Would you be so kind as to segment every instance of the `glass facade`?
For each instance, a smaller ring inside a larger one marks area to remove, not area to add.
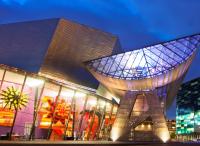
[[[6,136],[10,131],[14,120],[14,123],[11,140],[20,139],[24,140],[35,139],[64,140],[71,139],[80,140],[94,140],[99,139],[106,140],[108,139],[110,130],[115,118],[118,106],[111,101],[96,94],[90,91],[85,90],[66,85],[49,79],[47,78],[32,74],[2,65],[0,68],[0,88],[1,92],[0,105],[0,133],[1,137]],[[3,100],[2,95],[3,92],[11,92],[11,94],[5,96],[13,105],[11,95],[14,95],[14,90],[19,93],[20,97],[23,94],[28,97],[28,102],[20,106],[17,106],[17,110],[14,108],[9,108],[7,101]]]
[[[88,66],[95,69],[95,71],[107,76],[120,79],[131,80],[147,78],[150,78],[168,72],[168,71],[173,69],[188,59],[193,53],[196,49],[199,44],[200,36],[200,35],[194,35],[196,36],[192,36],[179,39],[160,44],[147,47],[140,49],[127,52],[98,59],[91,61],[88,62]]]
[[[193,80],[192,80],[183,84],[182,85],[178,93],[177,98],[176,117],[176,133],[179,135],[183,135],[196,134],[200,135],[200,78],[198,78]]]

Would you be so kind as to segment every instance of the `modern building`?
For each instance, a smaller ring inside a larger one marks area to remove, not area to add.
[[[176,120],[167,120],[166,123],[167,121],[167,126],[170,134],[170,138],[173,139],[177,138],[176,137]]]
[[[117,111],[118,105],[111,95],[103,96],[97,93],[98,82],[84,67],[83,62],[93,59],[117,53],[120,51],[120,45],[116,36],[79,24],[62,19],[49,19],[43,20],[0,25],[0,64],[0,76],[1,82],[0,87],[1,93],[8,90],[12,87],[22,93],[27,95],[29,101],[25,107],[18,111],[17,117],[14,125],[13,134],[22,137],[40,139],[53,139],[57,140],[64,139],[72,139],[72,138],[89,140],[96,139],[109,139],[109,133]],[[6,101],[1,100],[0,127],[0,135],[4,135],[11,130],[12,125],[15,113],[14,109],[6,105]],[[35,122],[35,127],[33,126]],[[64,138],[64,133],[66,133]]]
[[[200,78],[196,78],[181,85],[177,96],[176,107],[176,132],[180,140],[184,140],[184,139],[188,140],[196,139],[200,139]]]
[[[166,122],[165,115],[166,108],[171,104],[199,46],[200,35],[194,35],[158,44],[127,52],[123,52],[117,37],[112,35],[86,26],[62,19],[50,19],[43,20],[0,25],[0,59],[1,67],[0,74],[1,82],[0,86],[1,98],[0,134],[4,134],[8,132],[12,133],[11,138],[42,139],[60,140],[64,139],[97,140],[104,140],[154,141],[161,140],[165,142],[170,138]]]
[[[155,139],[158,138],[165,142],[170,138],[164,114],[165,108],[171,104],[186,73],[195,55],[196,49],[199,45],[199,34],[171,41],[151,46],[136,50],[109,56],[93,60],[86,63],[87,68],[106,89],[116,96],[120,97],[120,104],[114,124],[111,133],[111,138],[114,140],[126,140],[132,128],[135,128],[147,118],[151,117],[153,124],[153,132]]]

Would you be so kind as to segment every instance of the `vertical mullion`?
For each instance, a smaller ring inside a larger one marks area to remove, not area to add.
[[[18,105],[20,104],[17,104],[17,109],[15,111],[14,119],[12,125],[9,136],[10,141],[11,140],[12,134],[14,127],[17,115],[19,106]],[[25,73],[24,81],[23,82],[22,87],[20,91],[20,97],[21,97],[25,84],[27,78],[27,74]]]
[[[72,122],[73,120],[72,125],[72,137],[74,137],[74,133],[75,125],[76,111],[76,98],[74,98],[73,107],[73,117]],[[78,91],[77,90],[77,92],[78,92]]]
[[[7,70],[5,68],[3,75],[0,86],[0,92],[2,89],[2,87],[5,76]]]
[[[103,112],[101,121],[100,121],[98,130],[96,138],[97,137],[99,140],[99,135],[101,131],[103,126],[103,122],[105,119],[106,106],[106,102],[105,100],[105,104]]]
[[[74,100],[75,102],[75,96],[76,92],[75,90],[72,98],[72,99],[70,108],[69,113],[67,120],[67,122],[65,124],[63,138],[64,141],[66,136],[66,131],[67,131],[70,118],[73,106]]]
[[[35,123],[37,118],[38,112],[39,107],[42,95],[44,90],[45,85],[45,81],[44,84],[43,84],[41,92],[38,98],[39,98],[38,101],[33,101],[38,103],[36,103],[36,109],[35,107],[34,112],[33,117],[34,115],[33,119],[33,122],[30,133],[29,138],[29,140],[31,140],[33,132],[35,131]]]
[[[78,128],[78,138],[82,137],[81,136],[81,130],[80,132],[81,128],[83,119],[85,112],[88,99],[88,95],[87,95],[84,103],[83,112],[81,116]]]
[[[113,102],[112,105],[109,117],[108,126],[109,130],[108,128],[109,132],[108,130],[109,133],[107,134],[110,135],[110,132],[112,127],[111,123],[112,115],[114,106]]]
[[[92,128],[94,121],[97,108],[97,107],[99,103],[99,98],[97,98],[97,103],[95,107],[94,111],[92,115],[92,119],[90,125],[89,124],[89,129],[87,137],[87,140],[89,140],[91,133]]]
[[[55,105],[52,118],[49,128],[47,138],[47,140],[50,139],[50,135],[51,135],[53,123],[55,115],[55,113],[57,105],[61,91],[62,87],[62,86],[61,84],[58,92],[58,94],[55,101]]]

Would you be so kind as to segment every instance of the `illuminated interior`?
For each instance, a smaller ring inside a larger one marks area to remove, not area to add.
[[[32,131],[32,137],[32,138],[41,139],[62,140],[67,139],[92,140],[99,139],[108,140],[111,128],[114,121],[117,110],[118,105],[107,99],[88,91],[80,90],[73,87],[70,88],[69,86],[55,82],[44,77],[36,76],[38,75],[29,74],[7,66],[1,65],[0,68],[0,76],[1,80],[0,89],[2,91],[7,89],[7,87],[13,87],[28,96],[28,102],[25,107],[18,111],[15,123],[14,125],[13,134],[18,135],[18,137],[24,137],[28,139]],[[5,135],[10,129],[12,125],[15,111],[14,109],[5,108],[5,104],[3,100],[0,100],[0,134]],[[33,133],[32,130],[33,126],[35,131]],[[35,127],[33,125],[34,122]]]
[[[199,92],[200,84],[200,78],[196,78],[181,85],[181,87],[179,90],[176,100],[176,133],[178,137],[180,137],[184,135],[188,138],[193,139],[195,139],[195,136],[200,136],[199,132],[200,130],[200,96]]]
[[[121,48],[119,41],[115,36],[63,19],[52,21],[48,20],[49,24],[45,21],[41,21],[20,23],[15,26],[9,24],[7,29],[2,36],[3,40],[9,40],[10,33],[15,33],[11,44],[7,41],[0,46],[4,52],[2,56],[1,61],[0,70],[0,138],[5,138],[13,140],[35,140],[39,139],[52,140],[99,140],[128,141],[129,137],[133,141],[140,137],[142,142],[144,139],[143,134],[147,135],[147,140],[167,142],[170,138],[169,131],[166,122],[165,115],[165,111],[173,100],[177,93],[179,86],[184,78],[200,44],[200,34],[185,37],[125,52]],[[184,124],[189,126],[186,132],[193,132],[192,124],[199,126],[199,122],[194,120],[194,116],[199,121],[200,113],[195,111],[182,116],[178,116],[181,122],[176,123],[180,133],[185,131],[182,125]],[[13,53],[23,52],[18,65],[15,61],[20,55],[13,56]],[[6,66],[8,64],[26,70]],[[9,31],[19,27],[18,31]],[[30,42],[25,40],[29,35]],[[24,61],[28,57],[29,61]],[[48,28],[48,31],[42,28]],[[189,117],[190,121],[185,118]]]

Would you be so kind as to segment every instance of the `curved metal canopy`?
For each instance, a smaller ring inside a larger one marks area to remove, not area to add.
[[[98,59],[93,60],[86,63],[88,68],[94,70],[94,71],[109,77],[118,79],[129,80],[136,80],[148,78],[152,78],[163,74],[168,72],[172,70],[187,60],[193,53],[199,45],[200,39],[200,34],[191,36],[175,40],[159,44],[147,47],[137,50],[127,52]]]

